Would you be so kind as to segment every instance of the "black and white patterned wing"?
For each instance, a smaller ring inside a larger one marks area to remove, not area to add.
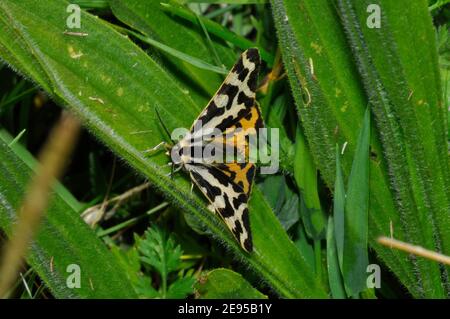
[[[191,130],[191,134],[195,136],[196,130],[202,126],[203,130],[217,128],[223,132],[244,117],[251,113],[252,109],[255,105],[255,94],[260,64],[260,57],[258,49],[252,48],[243,52],[238,61],[227,76],[223,83],[206,107],[193,124]]]
[[[237,184],[232,176],[229,175],[224,171],[215,166],[195,165],[187,164],[186,168],[190,173],[191,178],[210,202],[215,211],[220,215],[228,227],[240,244],[242,248],[248,252],[252,252],[253,246],[250,226],[248,206],[249,191],[245,192],[242,186]],[[248,179],[253,180],[255,170],[252,164],[247,172]]]

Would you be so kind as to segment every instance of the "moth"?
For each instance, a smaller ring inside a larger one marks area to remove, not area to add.
[[[263,122],[259,108],[255,100],[255,94],[260,64],[260,57],[258,49],[252,48],[242,53],[238,61],[233,67],[218,90],[198,117],[194,122],[189,132],[170,149],[173,167],[177,170],[182,169],[189,173],[191,179],[210,202],[210,208],[220,216],[241,246],[246,252],[251,252],[253,248],[249,217],[248,203],[255,174],[255,164],[248,159],[250,137],[257,137],[259,129],[263,127]],[[236,160],[228,161],[220,161],[216,159],[231,154],[236,155]],[[219,147],[213,148],[209,155],[205,155],[208,146],[223,146],[222,153]],[[224,153],[223,148],[229,150]]]

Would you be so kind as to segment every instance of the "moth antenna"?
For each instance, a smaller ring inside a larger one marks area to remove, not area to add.
[[[171,135],[169,131],[162,120],[161,116],[160,115],[157,107],[155,105],[155,112],[163,128],[165,133],[166,133],[167,136],[165,137],[168,137],[168,140],[172,141],[173,144],[175,142],[172,140]]]

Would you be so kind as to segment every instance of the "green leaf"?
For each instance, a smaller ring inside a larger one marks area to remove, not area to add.
[[[141,298],[147,298],[152,299],[156,298],[161,297],[161,295],[159,291],[152,287],[152,283],[151,278],[143,276],[139,276],[137,281],[135,285],[135,289],[138,294]]]
[[[364,87],[372,106],[372,111],[377,125],[393,193],[396,199],[396,210],[401,219],[397,222],[393,222],[394,236],[398,239],[446,254],[450,254],[450,221],[448,217],[450,176],[447,141],[445,126],[445,111],[438,65],[435,34],[425,0],[404,3],[388,1],[347,1],[338,1],[338,6],[349,41],[354,49],[354,54]],[[450,279],[448,270],[431,261],[413,257],[409,257],[415,282],[411,283],[412,293],[422,297],[439,298],[448,297]],[[383,11],[382,27],[374,30],[367,27],[367,8],[368,4],[377,4]]]
[[[157,1],[135,1],[137,0],[123,1],[114,0],[110,2],[112,11],[118,19],[152,39],[152,43],[156,41],[162,44],[173,51],[181,52],[186,56],[192,57],[198,61],[204,61],[207,65],[215,64],[210,48],[207,45],[205,37],[198,28],[181,28],[179,24],[162,10],[161,4]],[[212,95],[217,88],[216,83],[221,82],[223,78],[216,74],[203,70],[199,70],[197,66],[193,66],[192,61],[186,61],[185,57],[180,60],[179,57],[173,58],[173,52],[172,56],[168,56],[170,62],[176,66],[174,72],[181,72],[189,78],[197,83],[208,95]],[[222,61],[228,69],[233,65],[236,57],[229,48],[220,42],[214,42],[215,49],[220,54]],[[195,86],[188,89],[195,92]]]
[[[302,197],[301,206],[301,213],[307,234],[310,238],[317,239],[323,238],[325,234],[325,218],[322,210],[318,193],[317,176],[317,171],[310,152],[307,147],[305,139],[302,133],[298,127],[296,136],[294,168],[294,177]]]
[[[109,7],[109,1],[107,0],[71,0],[71,3],[76,4],[78,4],[81,8],[88,9],[104,9]]]
[[[136,296],[120,264],[117,260],[106,248],[79,216],[79,212],[73,206],[79,207],[79,204],[75,204],[72,195],[60,185],[56,187],[48,208],[46,217],[41,226],[37,236],[31,245],[27,261],[36,271],[55,297],[60,298],[132,298]],[[9,236],[12,224],[17,218],[17,211],[23,198],[27,184],[33,173],[33,168],[37,162],[33,158],[20,144],[16,143],[9,148],[8,144],[13,140],[3,131],[0,135],[0,226]],[[81,288],[71,289],[66,284],[67,277],[73,273],[67,272],[67,267],[72,264],[79,265],[81,272]]]
[[[197,296],[201,299],[266,299],[267,297],[252,286],[239,274],[230,270],[219,268],[211,271],[201,277],[195,286]]]
[[[141,266],[140,263],[138,250],[134,247],[126,251],[122,249],[115,245],[111,245],[110,249],[112,253],[116,258],[118,262],[125,271],[125,273],[129,280],[132,284],[134,286],[138,283],[140,275],[139,274]]]
[[[143,36],[138,33],[122,28],[115,26],[116,29],[125,33],[133,36],[139,39],[144,42],[149,44],[177,58],[194,66],[198,68],[214,72],[221,74],[226,74],[229,72],[222,67],[218,67],[205,62],[201,60],[165,45],[148,37]]]
[[[211,3],[230,4],[262,4],[268,2],[268,0],[181,0],[182,3]]]
[[[369,192],[369,163],[370,129],[370,111],[367,107],[359,136],[351,172],[349,177],[345,202],[344,225],[344,235],[343,258],[342,270],[344,282],[348,295],[354,296],[366,289],[366,281],[367,275],[366,271],[368,264],[368,214]]]
[[[187,9],[174,3],[161,3],[164,9],[169,12],[194,24],[197,24],[199,19],[200,19],[208,32],[220,38],[233,44],[237,47],[243,50],[247,49],[255,46],[251,41],[232,32],[225,28],[219,24],[211,20],[201,17],[197,17],[194,13]],[[273,56],[263,48],[259,48],[261,57],[269,66],[273,66]]]
[[[283,172],[284,173],[292,175],[293,171],[294,157],[294,147],[292,142],[289,138],[284,123],[288,107],[292,107],[288,102],[288,94],[277,95],[273,100],[274,91],[277,91],[277,82],[273,83],[269,82],[268,92],[264,97],[259,100],[265,123],[269,127],[278,128],[279,148],[279,153],[280,167]],[[270,132],[269,130],[268,140],[271,140]]]
[[[299,217],[298,212],[299,199],[297,194],[290,190],[286,182],[285,176],[275,175],[273,176],[267,176],[262,183],[259,184],[260,189],[266,198],[268,203],[272,208],[278,219],[285,230],[287,230],[298,221]]]
[[[66,5],[63,1],[51,0],[44,3],[27,0],[18,2],[8,0],[0,2],[0,26],[5,32],[0,33],[0,56],[38,84],[62,105],[66,105],[78,115],[90,132],[152,183],[168,200],[197,218],[217,240],[222,243],[261,280],[283,297],[313,297],[322,298],[328,296],[323,283],[316,280],[311,269],[285,232],[257,187],[253,189],[250,204],[250,219],[254,240],[255,251],[251,254],[244,253],[222,221],[208,210],[205,198],[197,193],[191,193],[189,177],[181,173],[169,179],[168,157],[162,153],[149,157],[144,156],[143,151],[158,144],[165,138],[154,110],[158,108],[165,125],[170,129],[190,126],[210,97],[204,97],[178,77],[176,72],[169,72],[148,56],[132,42],[115,31],[108,24],[86,12],[81,12],[82,27],[78,36],[65,33]],[[162,19],[161,28],[169,26],[182,35],[186,30],[182,24],[167,24]],[[166,14],[156,10],[152,19]],[[217,89],[222,81],[219,77],[214,83]],[[208,52],[204,52],[199,58],[207,60]],[[179,45],[190,45],[189,38]],[[108,45],[98,46],[106,40]]]
[[[156,228],[149,228],[145,233],[145,238],[139,241],[138,248],[141,255],[140,260],[156,269],[162,276],[162,277],[167,279],[168,274],[176,270],[180,264],[180,258],[182,254],[181,247],[176,244],[172,236],[168,236],[163,230]]]
[[[296,238],[294,242],[296,246],[304,257],[306,261],[311,268],[315,270],[316,269],[315,260],[315,256],[313,247],[308,241],[308,237],[301,223],[296,224]]]
[[[392,224],[395,237],[446,253],[450,252],[450,233],[444,229],[450,229],[448,215],[450,178],[444,123],[444,116],[435,43],[435,37],[425,1],[338,1],[338,6],[328,1],[302,0],[271,0],[273,14],[284,62],[303,129],[314,161],[327,185],[331,188],[335,181],[335,145],[347,145],[341,161],[344,178],[349,176],[364,108],[370,100],[377,131],[371,138],[369,240],[379,259],[388,266],[415,297],[444,297],[448,295],[444,283],[449,282],[446,270],[442,281],[438,265],[431,262],[404,256],[397,251],[378,245],[374,240],[381,234],[388,234]],[[382,10],[382,28],[367,28],[368,4],[378,4]]]
[[[178,299],[183,299],[187,297],[189,295],[193,293],[193,287],[195,282],[195,278],[190,276],[185,276],[187,277],[183,277],[179,278],[174,282],[170,285],[167,294],[167,298]]]
[[[340,160],[339,146],[336,146],[336,176],[334,189],[333,212],[333,219],[334,221],[333,230],[336,246],[337,256],[340,268],[343,269],[344,249],[345,227],[345,189],[342,170]]]
[[[346,297],[345,288],[342,279],[341,270],[338,257],[336,246],[333,217],[330,216],[328,221],[327,232],[327,260],[328,278],[331,292],[333,299],[345,299]]]
[[[161,286],[158,293],[161,298],[184,298],[193,292],[193,286],[195,279],[191,276],[182,276],[169,283],[169,275],[180,268],[182,252],[180,245],[176,244],[173,236],[169,235],[163,230],[157,227],[147,229],[145,233],[145,238],[141,240],[137,240],[137,244],[140,255],[140,260],[145,263],[151,266],[158,271],[161,276]],[[145,279],[140,281],[138,286],[138,291],[146,297],[152,297],[154,293],[152,286],[146,287],[149,281]]]

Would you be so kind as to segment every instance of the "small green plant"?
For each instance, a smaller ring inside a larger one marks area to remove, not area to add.
[[[181,257],[183,253],[180,246],[175,241],[174,237],[158,227],[151,227],[146,231],[143,239],[135,237],[138,249],[140,261],[144,270],[144,274],[138,282],[135,288],[140,296],[148,298],[184,298],[193,293],[193,285],[195,282],[195,277],[191,274],[192,271],[185,272],[181,267]],[[159,284],[157,288],[153,287],[150,275],[153,271],[157,272]]]

